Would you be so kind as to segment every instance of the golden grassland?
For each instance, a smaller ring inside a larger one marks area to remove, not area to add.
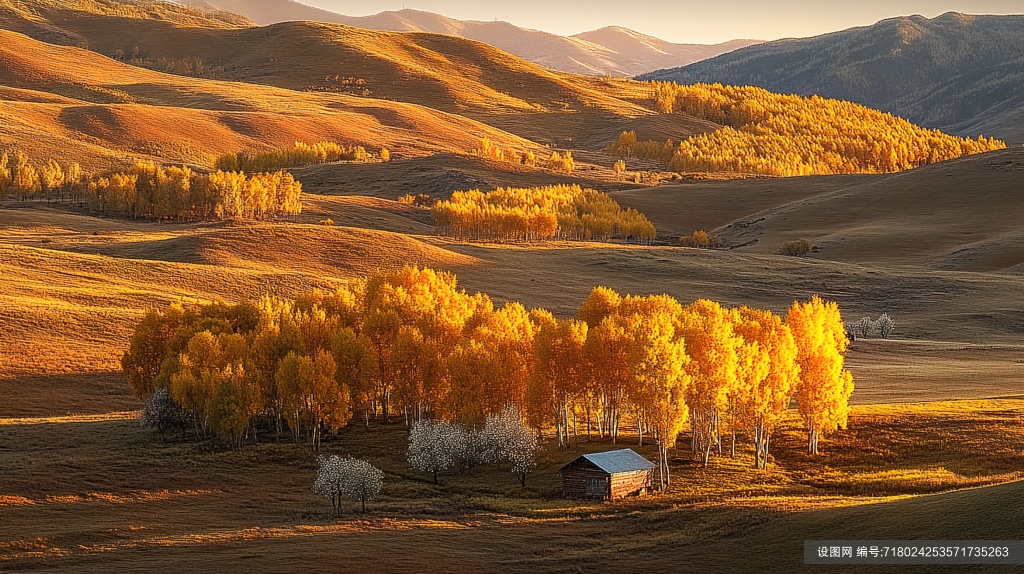
[[[105,166],[127,154],[211,166],[215,157],[228,152],[333,138],[375,149],[386,147],[401,154],[419,155],[441,151],[469,151],[483,136],[507,148],[536,149],[535,143],[463,117],[415,105],[336,94],[303,92],[267,86],[175,76],[117,62],[87,50],[46,44],[8,30],[0,30],[0,83],[15,89],[4,91],[0,109],[6,125],[0,146],[16,144],[34,157],[73,157],[86,166]],[[71,98],[57,100],[41,97],[47,92]]]
[[[306,448],[264,437],[264,444],[239,452],[211,451],[170,434],[166,440],[115,412],[105,418],[5,420],[0,433],[0,459],[7,470],[0,505],[0,559],[5,568],[127,568],[197,561],[232,570],[264,571],[310,566],[326,557],[345,560],[346,568],[398,569],[405,564],[446,556],[438,570],[568,571],[580,559],[597,567],[621,566],[621,552],[667,563],[700,554],[713,539],[722,545],[767,534],[779,538],[805,527],[803,518],[858,509],[869,517],[885,516],[914,496],[1019,480],[1021,474],[1024,401],[1016,399],[854,407],[849,428],[825,443],[825,456],[813,459],[804,453],[805,439],[794,411],[778,433],[769,472],[752,470],[752,451],[744,442],[736,459],[716,458],[707,470],[690,461],[685,433],[671,457],[673,483],[665,494],[606,504],[563,500],[557,468],[583,452],[611,448],[610,440],[581,437],[578,447],[559,452],[550,439],[542,451],[539,467],[522,490],[507,469],[491,467],[443,475],[440,486],[408,468],[404,460],[405,429],[401,423],[353,425],[325,442],[324,451],[367,458],[386,471],[385,490],[363,515],[349,502],[342,520],[332,519],[330,506],[309,491],[315,471],[314,457]],[[650,455],[653,445],[638,446],[627,431],[618,442]],[[906,524],[916,536],[927,533],[934,523]],[[648,567],[640,562],[624,568],[630,572]],[[241,564],[230,562],[247,557],[262,558]]]
[[[1024,176],[1024,148],[1019,147],[970,156],[895,174],[829,176],[722,182],[705,182],[665,185],[657,188],[614,191],[610,194],[619,204],[645,212],[661,233],[679,236],[701,229],[721,235],[724,243],[743,253],[775,254],[784,242],[807,237],[817,248],[809,257],[881,267],[920,267],[938,270],[1020,273],[1024,268],[1024,241],[1017,215],[1022,209],[1021,181]]]

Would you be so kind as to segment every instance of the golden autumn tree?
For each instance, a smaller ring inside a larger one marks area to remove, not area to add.
[[[363,411],[364,424],[369,428],[369,414],[373,403],[372,382],[377,373],[378,364],[372,345],[367,337],[347,326],[341,328],[336,332],[332,341],[332,351],[337,368],[336,376],[340,387],[349,389],[353,408]]]
[[[678,435],[687,419],[686,392],[691,382],[685,368],[690,360],[685,351],[685,346],[677,327],[675,309],[658,305],[656,301],[654,305],[645,305],[646,309],[621,317],[630,325],[626,328],[632,334],[629,358],[633,379],[629,398],[635,405],[640,433],[645,426],[653,430],[659,449],[659,477],[662,490],[670,483],[667,449],[675,444]]]
[[[770,311],[751,308],[744,306],[734,311],[734,330],[743,340],[739,355],[740,368],[738,384],[733,407],[739,423],[753,431],[755,451],[755,468],[767,468],[770,439],[778,423],[788,408],[790,400],[799,379],[799,366],[797,362],[797,347],[791,331],[781,318]],[[733,451],[735,455],[735,428],[734,424]]]
[[[797,359],[800,371],[796,394],[800,412],[804,419],[808,432],[808,453],[815,455],[819,454],[819,440],[822,435],[846,427],[850,408],[848,402],[854,388],[853,378],[850,372],[844,369],[844,358],[849,342],[837,303],[825,301],[816,295],[807,303],[794,302],[786,315],[786,323],[790,328],[797,347]]]
[[[615,313],[622,301],[622,297],[616,292],[608,287],[598,286],[593,288],[587,299],[581,305],[577,314],[577,318],[587,323],[590,328],[595,328],[608,316]]]
[[[739,377],[739,350],[743,340],[735,334],[729,310],[714,301],[702,299],[685,308],[680,316],[680,322],[686,344],[686,351],[691,360],[686,368],[691,380],[686,396],[693,430],[693,446],[695,453],[699,453],[704,465],[708,464],[712,449],[717,444],[720,454],[721,448],[720,424],[721,414],[728,409],[730,394],[737,385]]]
[[[586,323],[576,320],[557,320],[548,311],[534,311],[531,316],[537,326],[534,346],[535,362],[527,393],[530,419],[538,427],[545,423],[554,423],[560,449],[568,447],[570,420],[578,443],[575,402],[586,394],[589,375],[589,368],[586,350],[588,328]],[[589,409],[587,409],[587,422],[589,434]]]

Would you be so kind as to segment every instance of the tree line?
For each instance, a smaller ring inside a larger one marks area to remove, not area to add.
[[[432,208],[433,219],[439,233],[465,240],[529,241],[547,239],[592,240],[608,240],[616,236],[637,241],[649,242],[656,237],[656,229],[644,215],[631,208],[624,210],[607,194],[574,184],[527,188],[499,188],[491,192],[475,190],[454,193],[449,200],[437,202]]]
[[[976,153],[1005,148],[1005,143],[993,138],[960,138],[935,130],[920,127],[894,115],[842,100],[777,94],[759,87],[712,84],[681,85],[665,82],[653,82],[650,87],[658,109],[665,113],[683,113],[723,125],[719,130],[687,138],[675,148],[669,161],[669,169],[681,172],[741,172],[788,176],[818,174],[876,173],[896,172]],[[630,138],[624,135],[608,149],[629,149]],[[635,143],[631,144],[638,149],[658,149],[658,142]]]
[[[96,213],[134,218],[186,221],[218,219],[238,219],[255,220],[301,212],[301,185],[289,172],[251,173],[218,170],[207,174],[198,174],[186,166],[165,167],[150,161],[139,161],[126,170],[110,170],[92,174],[86,174],[76,162],[64,166],[52,159],[45,163],[35,165],[22,151],[0,153],[0,202],[12,193],[23,200],[43,195],[47,200],[69,201],[72,205]]]
[[[559,319],[545,309],[528,310],[516,302],[496,308],[486,295],[465,293],[450,273],[409,267],[373,274],[334,292],[315,291],[291,300],[269,298],[235,305],[173,306],[147,314],[136,329],[121,365],[135,396],[149,400],[148,412],[160,413],[156,400],[176,404],[180,424],[191,426],[197,439],[213,435],[239,447],[255,439],[259,427],[318,449],[321,437],[361,418],[368,427],[370,417],[391,420],[396,412],[409,425],[421,420],[453,420],[472,430],[513,407],[533,429],[552,428],[561,448],[579,440],[580,431],[618,440],[625,419],[634,424],[639,442],[652,437],[660,447],[662,480],[668,483],[667,452],[689,420],[694,455],[706,465],[713,454],[722,455],[724,437],[731,437],[730,455],[734,455],[737,433],[752,437],[757,467],[765,467],[772,433],[795,396],[808,431],[808,452],[817,454],[820,436],[846,425],[853,380],[843,364],[848,342],[837,304],[815,297],[807,303],[794,303],[784,319],[766,310],[743,307],[733,310],[706,299],[684,306],[668,295],[624,297],[607,288],[596,287],[573,318]]]
[[[256,152],[229,152],[218,157],[214,163],[215,169],[231,172],[266,172],[336,161],[369,162],[375,157],[362,146],[355,145],[349,146],[327,141],[323,141],[310,144],[297,141],[291,146],[278,147],[271,150]],[[378,157],[385,162],[390,159],[390,152],[383,147]]]

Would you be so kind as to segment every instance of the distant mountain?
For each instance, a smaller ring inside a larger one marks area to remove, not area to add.
[[[640,78],[681,82],[715,82],[761,86],[773,91],[841,98],[894,113],[917,123],[963,135],[988,135],[1014,143],[1024,142],[1024,16],[976,16],[948,13],[933,19],[915,16],[883,20],[874,25],[803,39],[786,39],[748,47],[715,58],[682,67],[646,74]]]
[[[180,3],[200,7],[212,7],[241,15],[260,25],[302,20],[334,23],[381,31],[441,33],[485,42],[527,60],[556,70],[573,73],[629,77],[659,69],[685,65],[758,43],[752,40],[737,40],[715,45],[675,44],[619,27],[610,27],[569,37],[517,27],[506,22],[462,21],[429,12],[413,10],[388,11],[366,17],[351,17],[312,7],[290,0],[179,0]]]

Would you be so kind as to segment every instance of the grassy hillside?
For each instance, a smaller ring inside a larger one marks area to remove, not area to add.
[[[89,6],[56,6],[47,0],[24,0],[34,11],[30,18],[22,11],[0,9],[0,28],[20,31],[45,41],[85,47],[109,57],[155,69],[196,75],[196,60],[202,60],[202,75],[274,86],[291,90],[321,92],[409,102],[477,119],[532,140],[569,146],[598,130],[631,128],[631,122],[653,115],[654,111],[609,95],[583,79],[549,70],[483,43],[450,36],[380,32],[322,23],[292,22],[261,28],[227,28],[218,21],[208,26],[183,26],[149,17],[99,15]],[[675,138],[716,129],[716,125],[691,118],[671,118]]]
[[[1019,120],[1024,101],[1024,59],[1024,16],[977,16],[950,13],[931,19],[915,16],[884,20],[874,25],[805,39],[787,39],[753,46],[681,68],[651,73],[643,78],[689,83],[704,82],[760,86],[777,92],[824,96],[849,100],[903,116],[918,124],[973,136],[984,134],[1016,143],[1024,142],[1024,128]]]
[[[0,147],[17,145],[36,158],[73,157],[90,166],[123,159],[129,154],[211,166],[214,157],[225,152],[327,139],[374,148],[385,147],[409,156],[444,151],[469,152],[485,137],[504,147],[523,149],[536,148],[533,143],[466,118],[414,105],[329,93],[304,93],[286,89],[172,75],[125,64],[83,49],[49,45],[13,32],[0,30],[0,82],[8,87],[0,93],[0,111],[7,120],[0,132]]]
[[[1024,169],[1024,149],[1014,148],[965,157],[896,174],[787,178],[729,182],[702,182],[663,186],[650,190],[625,190],[611,193],[620,204],[646,213],[662,234],[680,236],[702,229],[719,234],[734,251],[768,255],[777,253],[784,242],[807,237],[816,247],[809,257],[867,265],[940,270],[1020,274],[1024,268],[1024,246],[1017,214],[1023,208],[1020,182]]]

